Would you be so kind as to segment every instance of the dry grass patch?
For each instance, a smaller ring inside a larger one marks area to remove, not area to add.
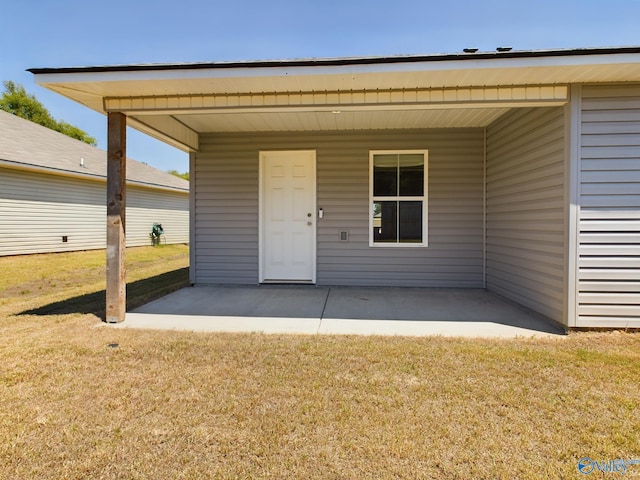
[[[65,253],[0,257],[0,310],[0,316],[22,313],[31,313],[41,316],[64,313],[94,313],[101,316],[104,312],[104,291],[106,283],[106,255],[104,249]],[[157,247],[140,247],[127,249],[128,306],[133,307],[186,285],[188,281],[188,245],[164,245]]]
[[[640,336],[624,333],[573,334],[567,339],[480,340],[433,338],[203,334],[94,328],[98,318],[94,314],[18,315],[14,311],[1,319],[3,342],[0,348],[0,478],[185,478],[316,478],[320,479],[453,478],[580,478],[575,462],[585,455],[595,459],[640,458],[638,410],[640,403]],[[158,275],[166,261],[148,261],[150,275]],[[625,477],[640,477],[640,466],[631,466]]]

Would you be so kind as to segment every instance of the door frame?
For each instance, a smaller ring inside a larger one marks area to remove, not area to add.
[[[297,280],[286,281],[286,283],[299,284],[315,284],[317,271],[317,223],[318,219],[317,210],[317,171],[316,150],[261,150],[259,153],[259,186],[258,209],[259,234],[258,271],[258,283],[265,283],[264,249],[265,243],[264,226],[265,228],[264,213],[264,200],[265,190],[264,186],[265,178],[265,154],[279,154],[291,156],[298,154],[309,155],[309,160],[311,164],[310,172],[313,178],[310,183],[313,191],[308,193],[311,197],[311,218],[314,223],[312,227],[312,244],[310,256],[312,271],[312,276],[311,281],[307,280]]]

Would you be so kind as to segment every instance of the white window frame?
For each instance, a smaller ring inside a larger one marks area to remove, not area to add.
[[[370,150],[369,155],[369,246],[377,248],[421,248],[428,247],[428,149],[421,149],[419,150]],[[423,196],[374,196],[374,155],[400,155],[402,154],[422,154],[424,158],[424,187]],[[373,227],[374,229],[373,203],[380,201],[422,201],[422,243],[379,242],[374,242]]]

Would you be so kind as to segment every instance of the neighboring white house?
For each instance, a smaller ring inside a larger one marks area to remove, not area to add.
[[[106,248],[106,152],[54,131],[0,110],[0,255],[11,255]],[[165,234],[160,240],[164,243],[189,243],[189,182],[133,160],[127,159],[127,206],[126,216],[127,246],[151,245],[150,233],[154,223],[162,224]]]
[[[640,327],[640,47],[530,51],[461,52],[452,54],[246,62],[31,69],[39,84],[138,129],[191,153],[192,190],[191,279],[194,284],[292,282],[325,285],[348,285],[487,288],[569,327]],[[118,130],[109,128],[109,137],[118,145]]]

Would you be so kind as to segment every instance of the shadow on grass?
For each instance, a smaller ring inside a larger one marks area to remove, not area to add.
[[[189,277],[189,268],[185,267],[159,275],[127,284],[127,310],[133,309],[188,285]],[[105,300],[106,294],[105,290],[82,295],[21,312],[18,315],[41,315],[86,314],[95,314],[105,321]]]

